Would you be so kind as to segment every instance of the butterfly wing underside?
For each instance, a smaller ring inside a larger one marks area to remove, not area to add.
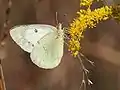
[[[33,24],[31,25],[22,25],[14,27],[10,30],[10,34],[13,40],[25,51],[30,53],[34,47],[38,40],[40,40],[40,38],[41,38],[48,33],[53,32],[53,29],[54,27],[50,25],[40,24],[34,24],[36,25]]]
[[[54,33],[50,33],[46,35],[42,38],[40,39],[38,43],[37,43],[33,49],[33,51],[32,51],[30,56],[33,63],[37,65],[38,67],[46,69],[50,69],[54,68],[60,64],[62,56],[63,56],[63,39],[62,37],[56,38],[58,37],[56,32],[52,32]]]

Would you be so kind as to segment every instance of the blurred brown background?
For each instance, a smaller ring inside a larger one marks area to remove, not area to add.
[[[52,70],[45,70],[41,69],[36,66],[31,62],[28,54],[22,50],[21,50],[19,46],[16,45],[8,34],[8,36],[3,40],[4,44],[5,45],[0,47],[0,58],[5,59],[2,62],[7,90],[79,90],[79,88],[82,78],[82,73],[78,61],[74,59],[73,58],[67,51],[65,48],[65,53],[61,63],[58,67]],[[119,34],[120,32],[120,25],[116,24],[114,20],[109,20],[102,23],[101,23],[95,28],[86,32],[85,33],[85,37],[82,43],[83,43],[83,51],[87,57],[91,60],[95,62],[95,67],[94,67],[89,64],[87,64],[89,71],[90,69],[90,73],[89,75],[94,84],[90,87],[89,86],[88,90],[120,90],[120,73],[119,69],[120,63],[120,42],[119,44],[120,38]],[[12,1],[12,5],[11,10],[9,15],[10,25],[7,27],[9,28],[14,25],[19,24],[40,23],[55,25],[55,12],[58,12],[58,20],[64,24],[64,26],[67,26],[68,24],[72,19],[75,15],[77,10],[79,10],[79,0],[10,0]],[[6,32],[6,30],[3,26],[6,19],[6,10],[8,7],[8,0],[0,0],[0,34],[2,39],[4,32]],[[94,7],[98,7],[97,3]]]

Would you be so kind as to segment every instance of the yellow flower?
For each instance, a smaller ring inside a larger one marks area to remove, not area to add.
[[[119,24],[120,22],[120,5],[114,5],[112,8],[112,12],[113,12],[112,16]]]
[[[88,28],[92,28],[97,26],[95,25],[100,22],[101,21],[102,21],[106,20],[110,18],[112,13],[112,7],[110,6],[104,6],[100,8],[98,8],[92,11],[89,6],[86,10],[82,9],[78,12],[77,11],[77,16],[70,25],[68,32],[70,36],[71,39],[69,41],[69,49],[74,57],[75,56],[76,56],[81,48],[81,44],[80,42],[83,37],[83,35],[84,31]],[[91,5],[93,0],[82,0],[80,6],[81,4],[85,6],[85,5],[87,6]]]
[[[93,0],[81,0],[80,5],[81,6],[90,6],[92,4]]]

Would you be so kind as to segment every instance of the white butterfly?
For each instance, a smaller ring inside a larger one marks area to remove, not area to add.
[[[61,24],[59,24],[58,28],[54,27],[54,26],[42,24],[32,24],[30,25],[22,25],[14,27],[10,30],[10,34],[13,40],[25,51],[29,53],[30,53],[30,57],[33,63],[37,65],[38,67],[46,69],[51,69],[56,67],[60,64],[63,54],[64,40],[63,36],[64,34]]]

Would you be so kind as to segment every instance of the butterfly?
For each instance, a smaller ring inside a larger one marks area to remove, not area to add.
[[[62,28],[62,24],[58,24],[58,27],[55,27],[51,25],[41,24],[31,24],[29,25],[24,25],[14,26],[14,27],[10,29],[10,36],[12,37],[13,41],[17,43],[21,48],[22,49],[27,52],[30,53],[30,57],[32,62],[36,65],[41,68],[48,69],[52,69],[58,66],[60,63],[63,56],[64,40],[63,35],[64,37],[64,32]]]

